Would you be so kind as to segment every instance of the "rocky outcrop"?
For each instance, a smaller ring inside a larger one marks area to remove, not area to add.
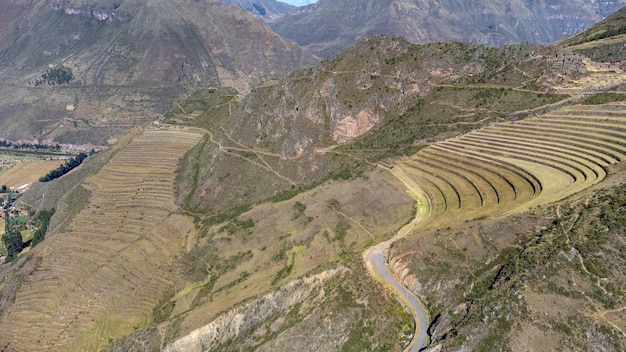
[[[164,352],[198,351],[209,350],[232,339],[236,338],[239,334],[244,334],[253,327],[263,322],[271,316],[281,315],[295,306],[307,300],[314,300],[319,297],[323,297],[325,293],[323,287],[325,281],[347,271],[346,267],[340,267],[336,269],[325,271],[316,275],[293,281],[277,290],[266,294],[259,298],[230,310],[221,315],[209,324],[201,327],[180,338],[171,344],[165,347]]]
[[[98,8],[74,7],[58,3],[49,4],[53,10],[62,10],[65,14],[70,15],[77,15],[96,19],[100,21],[107,21],[111,22],[115,20],[120,21],[124,21],[128,19],[128,17],[120,14],[112,10],[102,9]]]

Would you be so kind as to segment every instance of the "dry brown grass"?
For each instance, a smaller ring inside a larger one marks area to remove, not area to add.
[[[5,185],[11,188],[17,188],[21,186],[33,183],[43,176],[63,163],[61,160],[56,160],[46,161],[43,160],[39,161],[29,161],[19,162],[5,173],[0,174],[0,185]]]
[[[252,251],[250,257],[237,263],[231,268],[219,276],[211,291],[202,290],[208,280],[189,284],[174,297],[176,307],[173,316],[184,316],[179,332],[184,333],[209,323],[221,312],[249,298],[277,287],[295,278],[332,264],[343,258],[357,258],[352,260],[360,260],[360,253],[367,246],[390,237],[414,214],[413,201],[407,194],[402,183],[391,177],[387,171],[376,169],[352,181],[332,181],[284,202],[260,204],[238,218],[242,220],[252,219],[255,225],[247,231],[240,229],[231,234],[221,229],[224,224],[218,224],[202,243],[210,242],[220,258],[205,264],[213,267],[218,263],[222,263],[248,250]],[[336,226],[339,222],[350,225],[343,239],[337,238]],[[278,272],[289,265],[294,265],[289,274],[277,280]],[[304,204],[306,208],[299,216],[294,206],[297,202]],[[242,281],[240,276],[245,272],[249,275]],[[213,270],[209,270],[208,278],[212,276]]]

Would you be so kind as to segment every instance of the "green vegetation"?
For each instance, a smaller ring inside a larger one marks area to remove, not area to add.
[[[293,219],[297,219],[301,216],[305,214],[304,213],[307,207],[306,204],[299,202],[301,201],[296,201],[293,206],[293,212],[294,210]]]
[[[578,43],[582,43],[597,40],[611,37],[626,33],[626,26],[621,26],[623,27],[606,29],[601,29],[586,36],[584,40]]]
[[[622,101],[626,101],[626,94],[623,93],[605,92],[596,94],[591,97],[586,99],[582,104],[585,105],[599,105]]]
[[[39,180],[39,182],[48,182],[58,178],[66,174],[78,166],[87,158],[88,154],[80,152],[81,153],[69,159],[62,165],[43,176]],[[91,154],[96,153],[92,150]]]
[[[603,35],[607,34],[608,30],[606,29],[602,29],[590,34],[585,38],[587,42],[588,41],[603,38]]]
[[[283,279],[290,275],[292,271],[295,264],[295,253],[292,253],[292,255],[287,261],[287,262],[283,268],[282,268],[277,272],[272,280],[272,285],[274,285],[279,282]],[[284,253],[283,256],[284,258]]]
[[[347,232],[351,227],[349,223],[346,220],[342,219],[335,225],[334,232],[335,235],[333,239],[342,242],[344,242],[345,238],[346,238]]]
[[[31,243],[31,247],[33,247],[39,243],[44,240],[48,227],[51,218],[55,211],[55,209],[48,210],[43,210],[38,212],[34,217],[32,221],[34,226],[36,229],[33,234],[32,242]]]
[[[6,261],[8,262],[12,260],[22,251],[23,247],[23,242],[22,235],[20,231],[17,227],[13,225],[13,220],[9,217],[8,219],[5,219],[5,226],[4,233],[2,236],[2,242],[6,250]]]
[[[51,69],[47,69],[46,72],[41,75],[41,79],[35,79],[35,86],[39,86],[44,84],[51,85],[60,85],[71,82],[74,78],[71,68],[62,65],[59,66]]]

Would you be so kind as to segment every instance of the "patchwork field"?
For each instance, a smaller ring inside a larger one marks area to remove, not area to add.
[[[25,351],[34,350],[57,350],[94,351],[111,340],[126,335],[146,324],[151,315],[152,309],[163,297],[165,291],[174,285],[170,260],[184,250],[187,237],[193,234],[193,225],[189,218],[176,214],[173,190],[175,172],[179,158],[203,138],[200,133],[182,129],[145,131],[115,155],[93,176],[89,177],[83,185],[91,194],[88,205],[78,213],[65,231],[46,239],[46,245],[36,247],[31,253],[32,259],[38,263],[17,294],[15,302],[0,326],[0,349]]]
[[[30,161],[18,162],[16,165],[0,175],[0,185],[5,185],[10,188],[17,188],[26,184],[33,183],[43,176],[63,163],[63,160],[52,160],[46,161],[43,160],[39,161]]]
[[[435,225],[448,224],[483,217],[490,217],[527,210],[535,206],[559,200],[600,182],[607,174],[606,167],[626,158],[626,106],[622,102],[602,105],[581,105],[569,106],[544,115],[519,121],[503,123],[487,127],[453,139],[431,145],[399,163],[396,167],[400,167],[422,187],[430,201],[431,223]]]

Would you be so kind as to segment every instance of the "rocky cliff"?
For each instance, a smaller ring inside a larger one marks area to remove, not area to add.
[[[327,281],[347,271],[345,267],[323,272],[317,275],[293,281],[277,290],[266,294],[247,303],[228,311],[221,315],[212,322],[195,330],[166,346],[164,352],[176,352],[206,350],[211,350],[236,338],[240,335],[245,336],[264,322],[272,317],[284,316],[295,307],[304,304],[310,306],[315,306],[328,294],[324,288]]]
[[[121,21],[127,20],[127,17],[118,13],[111,9],[102,8],[84,7],[75,7],[60,3],[51,3],[50,6],[53,10],[59,10],[63,11],[66,15],[78,15],[90,18],[94,18],[101,21],[107,20],[110,21],[116,20]]]

